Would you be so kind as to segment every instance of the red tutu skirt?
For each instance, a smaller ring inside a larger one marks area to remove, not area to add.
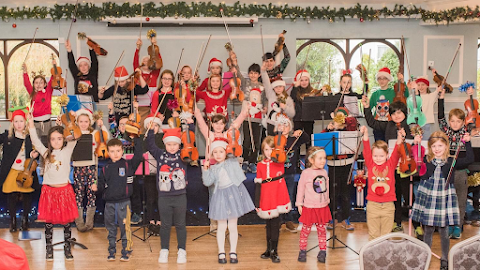
[[[65,186],[61,187],[53,187],[46,185],[42,186],[38,209],[38,220],[43,221],[47,223],[58,224],[66,224],[74,221],[78,216],[78,211],[74,192],[72,187],[69,183]]]
[[[332,218],[330,210],[328,206],[327,207],[319,208],[313,208],[303,207],[301,217],[299,218],[299,222],[309,225],[312,224],[318,224],[322,225],[328,223]]]

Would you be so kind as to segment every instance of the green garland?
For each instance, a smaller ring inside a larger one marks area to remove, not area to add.
[[[333,22],[340,20],[344,21],[348,18],[358,18],[362,22],[366,20],[371,21],[378,20],[382,17],[419,16],[423,22],[432,21],[436,23],[448,23],[459,20],[469,21],[480,17],[480,12],[478,4],[474,9],[467,7],[457,7],[453,9],[440,11],[430,11],[414,5],[409,6],[397,5],[392,9],[385,7],[381,9],[376,9],[358,4],[349,8],[311,7],[290,6],[287,4],[283,6],[278,6],[271,3],[267,5],[245,4],[238,2],[232,5],[218,4],[218,5],[208,2],[176,2],[166,5],[162,3],[157,4],[150,2],[143,4],[144,17],[160,18],[171,17],[221,17],[220,10],[223,9],[226,17],[245,17],[254,16],[266,18],[290,19],[294,21],[298,19],[310,20],[317,19],[326,20]],[[74,4],[56,5],[52,7],[39,6],[10,8],[6,7],[0,7],[0,16],[4,22],[13,19],[43,19],[50,18],[54,20],[71,19],[75,8]],[[79,4],[76,18],[80,19],[97,21],[107,18],[134,17],[140,15],[141,9],[140,4],[129,3],[119,4],[108,2],[98,6],[91,3]]]

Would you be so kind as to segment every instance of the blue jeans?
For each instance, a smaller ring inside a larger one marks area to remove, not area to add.
[[[104,217],[105,226],[108,231],[108,237],[109,245],[108,250],[110,254],[116,254],[116,246],[117,224],[120,229],[122,244],[122,255],[127,255],[126,246],[127,248],[127,239],[124,221],[126,219],[127,211],[127,206],[131,208],[129,199],[128,201],[116,203],[110,203],[108,202],[105,204]]]
[[[292,221],[293,223],[294,219],[293,209],[295,206],[296,197],[295,194],[295,189],[296,185],[295,178],[295,174],[285,174],[284,178],[287,186],[287,188],[292,206],[292,211],[289,212],[283,215],[283,218],[285,222],[288,221]]]

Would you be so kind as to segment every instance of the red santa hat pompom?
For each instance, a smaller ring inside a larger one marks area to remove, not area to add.
[[[152,121],[157,124],[161,127],[162,123],[162,122],[159,117],[160,115],[160,113],[157,113],[157,117],[154,117],[154,115],[152,112],[151,114],[147,116],[147,117],[144,121],[144,128],[147,129]]]
[[[209,61],[208,72],[210,73],[212,67],[217,66],[221,67],[223,66],[222,62],[218,59],[217,58],[213,58]]]
[[[165,144],[170,142],[174,142],[180,144],[181,144],[181,128],[172,128],[170,129],[164,129],[163,141]]]
[[[85,62],[90,66],[91,66],[91,62],[90,59],[89,59],[86,57],[81,56],[83,57],[79,57],[76,62],[77,67],[81,64],[79,63]]]
[[[78,119],[80,115],[87,115],[89,117],[90,121],[90,125],[93,125],[94,120],[93,118],[93,114],[90,110],[86,109],[80,109],[75,112],[76,116],[76,119],[78,123]]]
[[[417,78],[415,82],[417,83],[417,84],[421,82],[422,83],[427,84],[425,85],[429,86],[429,82],[428,79],[427,79],[423,77],[418,77],[420,78]]]
[[[388,67],[384,67],[382,68],[377,72],[376,77],[376,79],[377,81],[379,77],[384,77],[386,78],[390,81],[394,80],[393,79],[393,77],[392,77],[390,69]]]
[[[129,76],[127,69],[126,70],[125,66],[120,66],[116,68],[115,67],[115,71],[114,78],[115,76],[115,81],[121,81],[126,80],[130,77]]]
[[[278,86],[281,86],[286,87],[286,85],[285,81],[281,80],[283,79],[280,79],[276,80],[271,83],[271,87],[274,88]]]
[[[228,145],[228,140],[226,138],[220,137],[216,137],[213,141],[210,146],[210,153],[212,153],[214,149],[218,148],[219,147],[223,147],[221,148],[226,149]]]
[[[304,70],[299,70],[296,75],[294,79],[296,81],[300,81],[301,77],[307,77],[310,81],[310,77],[311,78],[309,73],[307,72],[309,71],[302,69]]]

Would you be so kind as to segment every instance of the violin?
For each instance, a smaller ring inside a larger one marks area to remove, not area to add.
[[[279,130],[275,136],[274,139],[274,147],[272,151],[271,157],[272,161],[273,161],[277,163],[284,163],[286,160],[286,154],[285,147],[287,143],[287,138],[282,134],[283,132]]]
[[[168,125],[172,128],[179,128],[181,126],[181,122],[179,117],[170,117],[167,122],[168,122]]]
[[[239,145],[238,140],[240,138],[240,134],[239,130],[235,128],[231,128],[227,133],[228,145],[226,149],[226,153],[231,156],[238,157],[242,155],[243,151],[242,146]],[[232,113],[232,123],[235,116],[233,112]]]
[[[241,80],[237,75],[238,69],[235,73],[232,72],[233,76],[229,81],[229,84],[232,90],[230,98],[232,100],[236,99],[240,101],[241,103],[244,99],[244,94],[242,90],[241,89]],[[230,68],[234,67],[233,61],[234,61],[230,56],[227,60],[227,66]],[[230,54],[233,51],[232,46],[228,41],[225,45],[225,47]]]
[[[407,118],[407,124],[416,124],[420,126],[424,126],[426,124],[427,120],[425,114],[418,108],[422,106],[422,101],[421,97],[416,95],[415,91],[416,90],[412,88],[409,96],[407,100],[407,105],[409,112]]]
[[[273,55],[277,55],[279,52],[283,50],[285,38],[283,37],[279,37],[275,45],[275,47]],[[286,34],[287,32],[288,31],[284,30],[283,29],[282,34]]]
[[[438,86],[441,86],[444,79],[444,76],[438,74],[434,68],[432,67],[427,68],[430,70],[431,70],[434,76],[433,79],[435,83],[437,83]],[[448,93],[452,93],[453,91],[453,87],[449,84],[446,81],[444,84],[445,92]]]
[[[66,138],[71,137],[69,138],[73,137],[75,140],[82,136],[82,133],[80,129],[76,123],[75,117],[69,112],[67,110],[65,105],[64,109],[66,113],[64,113],[61,117],[62,124],[65,126],[64,131],[64,135]]]
[[[140,132],[141,128],[140,123],[141,117],[139,113],[138,112],[138,108],[134,106],[133,113],[129,115],[129,119],[126,124],[126,132],[131,136],[136,138],[140,136]],[[136,100],[136,95],[134,98],[135,102]]]
[[[395,97],[394,97],[393,101],[395,102],[399,101],[405,104],[407,104],[407,101],[405,97],[405,93],[406,87],[405,89],[405,84],[398,80],[398,81],[394,86]],[[401,70],[404,68],[400,67],[400,71]]]
[[[199,154],[198,150],[195,145],[195,133],[192,131],[188,129],[188,125],[184,125],[182,135],[181,134],[181,139],[183,146],[181,150],[181,159],[185,162],[189,162],[194,161],[199,159]]]
[[[152,42],[153,38],[157,36],[156,30],[152,29],[147,32],[147,38],[151,40],[151,44],[148,48],[148,50],[149,60],[147,65],[150,70],[158,70],[162,68],[163,66],[163,61],[160,57],[159,47]]]
[[[478,99],[474,99],[472,95],[469,95],[469,99],[467,99],[464,103],[465,108],[467,112],[467,114],[465,120],[467,124],[470,124],[476,127],[476,128],[480,127],[480,117],[478,113],[479,105]]]
[[[194,101],[191,97],[189,101],[190,102],[186,102],[186,97],[188,89],[184,89],[182,85],[181,80],[182,75],[183,74],[179,73],[178,82],[174,90],[174,95],[176,100],[177,100],[179,107],[183,110],[181,111],[189,112],[193,112],[193,103]]]
[[[416,169],[417,166],[414,159],[411,158],[412,151],[411,150],[411,145],[404,140],[402,145],[399,149],[400,158],[399,167],[401,172],[407,174],[413,173]],[[400,130],[401,128],[401,123],[397,123],[397,129]]]
[[[24,167],[24,171],[20,172],[17,176],[16,180],[18,187],[28,188],[32,186],[33,182],[33,173],[35,172],[38,165],[36,160],[32,158],[30,158],[25,160]]]
[[[83,32],[79,32],[78,34],[78,38],[82,40],[87,39],[87,45],[94,50],[96,54],[102,56],[106,56],[108,53],[108,51],[103,48],[97,43],[85,35],[87,34]]]
[[[127,80],[128,85],[127,86],[127,91],[132,92],[130,91],[134,91],[136,85],[138,84],[140,76],[141,76],[141,72],[134,72],[133,74],[129,75],[129,78]]]
[[[425,156],[425,148],[420,144],[416,144],[411,147],[412,153],[413,153],[413,157],[416,163],[417,167],[417,171],[419,175],[419,176],[423,176],[426,172],[427,170],[426,165],[423,161],[423,157]],[[416,125],[415,127],[411,128],[413,137],[414,136],[423,134],[423,131],[420,126]]]
[[[95,138],[94,138],[97,145],[96,152],[97,156],[100,158],[105,158],[105,159],[109,157],[108,152],[106,141],[106,138],[108,138],[108,133],[102,129],[101,125],[95,134]]]
[[[52,79],[52,83],[51,84],[53,89],[61,89],[65,87],[65,81],[63,77],[62,79],[62,69],[56,65],[56,63],[54,60],[54,55],[52,52],[51,57],[53,65],[53,66],[51,70]]]

